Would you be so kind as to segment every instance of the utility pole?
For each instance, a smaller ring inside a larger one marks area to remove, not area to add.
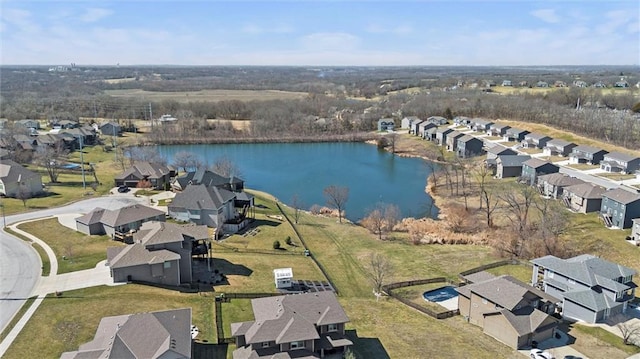
[[[152,130],[153,130],[154,124],[153,114],[152,109],[152,105],[153,104],[149,103],[149,110],[151,125]]]
[[[113,143],[115,160],[116,164],[118,162],[117,149],[116,129],[115,122],[115,118],[113,123],[112,121],[113,133]]]

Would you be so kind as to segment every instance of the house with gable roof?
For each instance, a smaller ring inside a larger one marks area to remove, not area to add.
[[[640,157],[620,152],[611,152],[604,155],[603,159],[600,163],[600,168],[605,171],[610,172],[618,172],[624,174],[633,173],[638,170],[640,170]]]
[[[237,349],[233,353],[233,359],[302,358],[324,358],[327,354],[342,353],[353,344],[345,335],[345,325],[349,320],[333,292],[326,291],[251,299],[251,303],[255,320],[246,322],[231,323],[231,334],[236,340]]]
[[[541,288],[544,292],[562,300],[562,314],[564,318],[593,323],[602,322],[617,314],[626,312],[629,302],[635,298],[635,289],[637,285],[632,281],[636,271],[632,269],[589,254],[585,254],[566,259],[561,259],[551,255],[531,260],[533,265],[532,284]]]
[[[522,177],[522,173],[523,163],[532,157],[528,155],[499,155],[496,159],[496,178]]]
[[[484,153],[483,145],[484,147],[484,142],[480,139],[474,136],[468,135],[466,134],[458,138],[456,148],[457,156],[461,158],[467,158],[477,156]]]
[[[165,212],[157,209],[139,204],[135,204],[117,209],[111,210],[100,208],[96,208],[90,212],[80,217],[76,218],[76,227],[79,232],[89,235],[98,235],[105,234],[114,238],[121,235],[138,230],[145,222],[154,221],[164,222],[166,218]]]
[[[555,173],[559,172],[559,166],[547,161],[536,158],[532,158],[524,162],[523,161],[522,172],[522,181],[526,181],[530,185],[536,185],[538,176],[546,174]]]
[[[111,247],[107,249],[107,262],[114,282],[127,282],[132,280],[167,285],[178,286],[193,282],[192,259],[193,254],[207,254],[207,242],[211,237],[206,226],[183,225],[161,222],[145,222],[137,232],[133,234],[133,244],[122,247]]]
[[[503,137],[506,133],[507,130],[511,128],[511,126],[500,124],[495,123],[491,125],[487,131],[487,135],[492,136]]]
[[[148,184],[153,188],[159,190],[166,190],[170,185],[171,180],[176,174],[175,170],[163,164],[150,162],[141,161],[136,163],[114,178],[116,187],[120,186],[137,187],[144,184]]]
[[[104,317],[100,321],[93,340],[81,345],[77,351],[64,352],[60,359],[133,359],[137,358],[156,359],[166,358],[181,359],[192,359],[191,314],[191,307],[171,310]]]
[[[461,132],[457,131],[454,130],[447,135],[446,140],[446,147],[447,151],[456,151],[458,143],[458,139],[464,136],[465,136],[465,134]]]
[[[577,146],[575,143],[570,142],[560,139],[550,139],[546,144],[543,149],[543,154],[547,156],[561,156],[565,157],[569,155],[573,148]]]
[[[378,120],[378,131],[393,131],[394,129],[395,123],[393,119],[394,118],[382,118]]]
[[[507,129],[504,135],[503,136],[503,140],[506,141],[513,141],[520,142],[524,140],[524,136],[530,133],[530,131],[520,129],[511,127],[511,128]]]
[[[446,144],[447,136],[454,131],[453,129],[446,127],[438,127],[435,134],[435,140],[438,146],[445,146]]]
[[[619,228],[623,229],[630,228],[632,224],[632,219],[640,217],[640,191],[634,188],[622,186],[617,188],[609,190],[603,193],[600,215],[607,227]]]
[[[569,162],[572,164],[585,163],[595,165],[599,164],[603,160],[604,156],[608,151],[598,148],[592,146],[582,145],[578,145],[572,149],[569,155]]]
[[[591,183],[585,182],[586,183],[572,185],[565,187],[563,191],[563,201],[567,207],[573,211],[580,213],[588,213],[598,211],[600,210],[602,201],[602,195],[606,190],[605,188]]]
[[[404,129],[410,129],[413,122],[417,121],[420,119],[416,116],[407,116],[409,117],[404,117],[401,121],[401,128]]]
[[[555,311],[559,299],[508,275],[494,276],[486,272],[480,272],[481,276],[475,275],[482,280],[455,289],[458,293],[458,307],[460,314],[469,322],[482,328],[484,333],[489,335],[515,349],[530,347],[535,340],[539,342],[552,337],[554,329],[558,326],[558,320],[551,316]]]
[[[555,199],[557,199],[563,195],[564,188],[572,185],[576,185],[586,183],[578,178],[569,176],[565,174],[557,173],[552,173],[538,176],[537,181],[538,190],[542,196],[549,197]]]
[[[433,129],[434,134],[437,128],[437,127],[434,123],[427,121],[422,121],[418,126],[417,132],[416,134],[424,139],[427,139],[428,134],[427,133],[428,130]]]
[[[496,166],[496,160],[499,156],[512,155],[518,155],[518,152],[508,147],[498,144],[490,147],[486,150],[487,153],[485,162],[490,166]]]
[[[552,138],[544,134],[536,133],[529,133],[524,136],[524,138],[520,144],[525,148],[536,148],[541,149],[545,147],[546,145]]]
[[[640,217],[632,220],[633,225],[632,226],[632,231],[630,236],[632,240],[634,240],[637,245],[640,241]]]
[[[9,159],[3,159],[0,163],[0,195],[8,197],[16,197],[21,195],[21,193],[32,197],[43,193],[42,175],[31,171],[19,164]]]

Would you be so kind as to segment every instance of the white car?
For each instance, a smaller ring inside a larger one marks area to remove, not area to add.
[[[533,348],[535,349],[531,349],[530,354],[530,358],[533,359],[555,359],[551,353],[543,351],[544,350]]]

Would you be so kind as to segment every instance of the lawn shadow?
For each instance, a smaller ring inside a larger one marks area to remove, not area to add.
[[[282,222],[274,221],[263,219],[257,219],[252,223],[251,227],[255,227],[266,226],[276,227],[282,224]]]
[[[378,338],[370,338],[358,337],[357,330],[346,330],[345,332],[347,336],[353,343],[353,349],[358,355],[358,357],[367,358],[386,359],[390,359],[390,357],[386,351],[386,350]]]
[[[221,274],[227,275],[231,275],[250,276],[254,271],[243,265],[237,265],[232,263],[225,259],[216,258],[212,258],[212,268],[219,270]]]

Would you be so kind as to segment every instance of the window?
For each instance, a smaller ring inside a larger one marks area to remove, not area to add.
[[[301,349],[305,348],[304,341],[295,341],[290,343],[290,349]]]
[[[338,331],[338,325],[336,324],[329,324],[327,327],[327,331],[329,332],[333,332]]]
[[[166,269],[171,268],[171,262],[164,262],[164,268]]]
[[[554,278],[554,272],[552,271],[548,271],[548,278]]]

